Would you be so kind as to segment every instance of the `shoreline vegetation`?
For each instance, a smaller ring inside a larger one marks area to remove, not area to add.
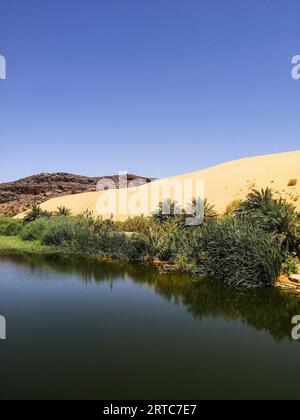
[[[170,214],[163,214],[163,203],[159,203],[159,212],[151,217],[136,216],[123,222],[117,222],[110,219],[95,218],[91,212],[87,211],[78,216],[73,216],[67,207],[59,207],[55,213],[50,213],[37,206],[28,211],[23,220],[4,217],[0,217],[0,254],[43,254],[78,255],[100,259],[121,260],[148,263],[158,266],[161,271],[174,271],[212,278],[234,287],[263,287],[276,285],[279,279],[288,279],[289,274],[297,274],[299,259],[300,232],[299,215],[294,207],[285,200],[276,198],[271,190],[269,188],[260,191],[252,190],[245,200],[229,204],[225,215],[218,215],[213,206],[205,201],[204,222],[199,226],[185,226],[185,214],[175,214],[176,203],[169,202]]]

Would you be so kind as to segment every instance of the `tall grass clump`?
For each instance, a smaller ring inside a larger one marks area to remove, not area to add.
[[[160,260],[173,262],[176,258],[180,251],[180,244],[182,241],[182,237],[185,236],[184,230],[178,229],[174,224],[173,226],[169,225],[169,228],[162,232],[157,234],[153,235],[153,239],[155,243],[156,255]]]
[[[18,219],[15,219],[7,217],[0,217],[0,235],[3,236],[15,236],[19,234],[22,228],[22,221]]]
[[[254,225],[250,220],[245,220],[230,218],[223,218],[225,219],[212,222],[203,228],[203,247],[204,251],[203,266],[206,273],[210,276],[223,281],[229,285],[237,287],[258,287],[274,285],[280,273],[281,265],[281,255],[280,248],[276,240],[270,235]]]
[[[128,237],[125,234],[117,232],[95,231],[93,225],[82,227],[82,229],[73,238],[66,240],[61,243],[61,249],[67,253],[84,255],[89,256],[106,257],[131,261],[148,261],[154,254],[151,242],[146,236],[138,234]]]
[[[154,254],[152,244],[149,238],[141,234],[134,234],[129,236],[121,232],[117,232],[113,230],[113,225],[110,225],[109,221],[104,221],[100,219],[93,220],[85,217],[76,218],[61,216],[49,220],[47,227],[41,236],[41,241],[43,244],[53,246],[65,253],[92,256],[107,257],[135,261],[145,261],[151,258]],[[29,224],[37,223],[38,221]]]
[[[126,239],[124,235],[113,232],[97,231],[96,233],[93,225],[86,226],[82,227],[81,231],[77,233],[75,237],[70,240],[63,243],[63,249],[68,251],[68,252],[90,256],[109,257],[119,259],[126,259],[126,254],[127,250],[126,245]]]
[[[132,261],[149,261],[153,259],[155,255],[155,248],[152,239],[147,236],[143,234],[135,234],[128,237],[125,236],[125,245],[126,249],[125,252],[127,260]]]

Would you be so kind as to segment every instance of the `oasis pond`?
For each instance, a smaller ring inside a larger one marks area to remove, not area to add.
[[[300,342],[291,338],[291,318],[300,313],[300,298],[273,288],[249,290],[231,289],[216,281],[199,279],[179,274],[162,274],[148,266],[115,262],[99,262],[76,258],[24,256],[2,256],[0,260],[0,313],[7,319],[7,340],[0,340],[0,399],[205,399],[300,398]]]

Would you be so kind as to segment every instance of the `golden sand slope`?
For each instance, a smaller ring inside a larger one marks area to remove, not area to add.
[[[247,158],[215,166],[204,170],[165,179],[164,181],[177,182],[200,179],[204,180],[205,195],[210,204],[214,204],[217,211],[222,214],[228,205],[235,200],[243,199],[254,188],[259,189],[269,187],[276,193],[294,204],[298,211],[300,211],[300,151],[286,153]],[[73,215],[79,214],[88,209],[95,215],[103,213],[97,204],[99,199],[108,201],[112,199],[112,195],[117,194],[122,205],[125,194],[132,208],[132,200],[137,201],[137,199],[141,201],[150,197],[149,189],[157,187],[161,180],[157,180],[139,187],[113,191],[91,192],[59,197],[45,202],[41,206],[44,210],[55,211],[58,206],[65,206],[71,209]],[[135,208],[112,211],[115,220],[123,220],[135,214],[150,214],[157,207],[158,200],[141,209]],[[292,179],[298,180],[295,185],[287,186]],[[23,213],[16,217],[24,217]],[[111,213],[103,215],[109,217]]]

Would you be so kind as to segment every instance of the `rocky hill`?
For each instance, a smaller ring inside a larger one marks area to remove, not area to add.
[[[0,215],[13,216],[28,209],[34,204],[40,204],[45,201],[60,196],[95,191],[98,182],[108,178],[115,182],[117,189],[119,185],[119,176],[95,177],[89,177],[76,175],[65,173],[42,173],[40,174],[24,178],[14,182],[0,183]],[[137,179],[140,184],[150,182],[154,179],[138,176],[131,174],[127,175],[128,182]]]

